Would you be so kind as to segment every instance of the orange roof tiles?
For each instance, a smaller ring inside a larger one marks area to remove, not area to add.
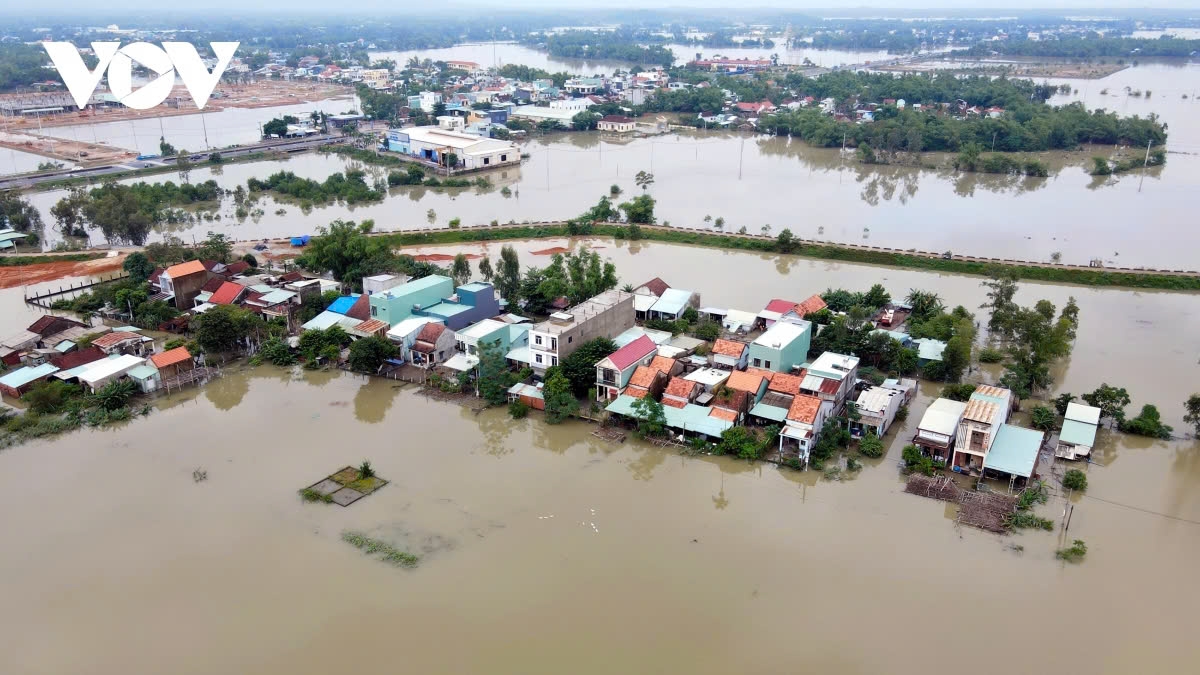
[[[663,394],[686,399],[690,397],[699,383],[679,377],[673,377],[668,384]]]
[[[792,404],[785,419],[810,424],[815,424],[817,413],[823,401],[816,397],[805,395],[798,395],[793,398]]]
[[[780,373],[776,373],[769,383],[768,390],[788,394],[799,394],[802,378],[794,375]]]
[[[642,398],[648,395],[648,391],[646,388],[637,386],[630,386],[625,389],[624,394],[633,398]]]
[[[744,371],[733,371],[727,381],[726,386],[732,389],[756,394],[760,391],[764,379],[761,375]]]
[[[731,422],[736,422],[737,418],[737,413],[731,410],[720,408],[711,408],[710,410],[709,417],[713,417]]]
[[[208,302],[215,305],[226,305],[235,303],[239,296],[247,290],[246,287],[230,282],[223,282],[210,298]]]
[[[136,333],[119,331],[115,331],[103,335],[93,340],[92,345],[102,348],[114,346],[122,342],[135,339],[140,340],[143,336]]]
[[[714,343],[711,352],[717,354],[734,358],[739,358],[744,352],[747,346],[745,343],[738,342],[724,339],[717,339]]]
[[[796,313],[802,318],[810,313],[818,311],[827,307],[825,301],[818,295],[814,294],[807,299],[797,305],[795,309]]]
[[[659,371],[669,376],[673,370],[676,363],[676,360],[661,356],[655,356],[649,366],[651,369]]]
[[[170,366],[189,361],[193,358],[190,353],[186,348],[181,346],[167,351],[154,354],[149,357],[155,367],[161,369]]]
[[[773,371],[755,367],[746,367],[745,372],[758,375],[770,382],[774,378],[777,373]]]
[[[681,409],[687,406],[687,402],[676,399],[669,399],[665,398],[661,401],[663,405]]]
[[[658,375],[657,371],[648,366],[638,366],[635,370],[628,383],[630,386],[634,386],[648,388],[653,385]]]
[[[207,272],[202,262],[198,260],[193,260],[186,262],[177,264],[166,268],[165,272],[169,278],[173,279],[197,273]]]

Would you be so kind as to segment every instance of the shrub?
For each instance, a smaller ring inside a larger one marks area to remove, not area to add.
[[[526,417],[530,409],[528,405],[519,400],[515,400],[509,403],[508,412],[513,419],[521,419]]]
[[[458,229],[461,225],[461,219],[456,217],[449,221],[449,227],[452,229]]]
[[[885,452],[884,443],[873,433],[868,433],[859,443],[859,452],[867,457],[874,458],[878,458],[883,456]]]
[[[1042,405],[1034,407],[1031,411],[1031,425],[1036,429],[1044,431],[1052,430],[1055,426],[1056,418],[1055,411],[1049,407]]]
[[[847,467],[846,467],[848,471],[860,471],[863,465],[857,460],[852,457],[847,459]]]
[[[1000,363],[1005,356],[1001,350],[990,347],[984,347],[979,352],[979,361],[982,363]]]
[[[913,444],[909,444],[904,447],[901,455],[905,465],[905,470],[914,473],[920,473],[929,476],[933,476],[939,468],[944,468],[944,464],[935,462],[929,457],[923,455],[919,447]]]
[[[1076,469],[1070,469],[1064,475],[1062,483],[1065,488],[1077,491],[1086,491],[1087,487],[1087,479],[1086,475],[1083,471]]]
[[[1049,520],[1035,515],[1029,512],[1017,512],[1008,517],[1006,523],[1008,527],[1016,529],[1037,528],[1049,531],[1053,530],[1053,522]]]
[[[331,495],[319,493],[315,490],[308,488],[298,491],[303,501],[308,502],[317,502],[332,503],[333,500]]]
[[[1087,555],[1087,548],[1086,544],[1083,540],[1075,539],[1071,547],[1060,549],[1056,552],[1056,557],[1067,562],[1076,563],[1081,561]]]
[[[373,468],[368,460],[364,460],[360,465],[358,469],[359,477],[360,480],[372,478],[376,475]]]
[[[260,350],[259,354],[263,359],[277,366],[288,366],[294,364],[296,360],[286,342],[280,338],[271,338],[264,342]]]

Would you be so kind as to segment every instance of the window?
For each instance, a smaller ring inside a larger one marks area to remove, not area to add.
[[[570,344],[573,340],[573,336],[568,336],[568,343]]]
[[[477,350],[475,345],[471,345],[469,346],[468,347],[468,354],[473,355],[477,354]]]
[[[557,338],[551,338],[550,343],[550,348],[553,350],[557,350]]]
[[[970,445],[970,449],[976,451],[985,451],[985,445],[986,433],[978,430],[974,430],[971,432]]]
[[[758,358],[754,358],[753,363],[754,367],[761,367],[761,360]]]
[[[438,355],[437,360],[439,361],[443,361],[444,359],[444,351],[438,351]]]
[[[502,162],[506,162],[507,160],[507,155],[502,154],[500,157],[500,161]]]
[[[536,354],[535,357],[535,361],[540,364],[543,363],[543,356],[540,354]]]
[[[558,364],[558,357],[556,356],[551,356],[551,365],[553,366],[557,366]]]
[[[543,344],[543,340],[541,336],[539,335],[535,335],[534,338],[535,345],[539,345],[539,346]]]
[[[490,158],[486,157],[484,158],[483,159],[483,163],[484,165],[488,165],[490,162]]]
[[[768,361],[764,361],[764,368],[769,369],[771,368],[771,361],[767,360]]]

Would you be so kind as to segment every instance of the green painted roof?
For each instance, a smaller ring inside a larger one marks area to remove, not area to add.
[[[999,429],[984,462],[985,468],[1029,478],[1036,464],[1043,436],[1042,432],[1003,423]]]
[[[48,362],[35,367],[24,367],[13,371],[0,378],[0,384],[16,389],[54,373],[60,370]]]
[[[1060,441],[1079,446],[1093,447],[1095,442],[1097,426],[1081,422],[1074,420],[1068,419],[1063,422],[1062,430],[1059,435]]]
[[[710,408],[692,404],[688,404],[682,409],[669,406],[663,406],[664,413],[669,427],[685,431],[701,433],[714,438],[718,438],[727,429],[733,426],[732,422],[709,416]],[[632,405],[637,399],[626,395],[621,395],[605,408],[609,412],[633,418],[637,417],[633,410]]]
[[[786,418],[788,411],[787,409],[769,405],[761,402],[753,407],[750,411],[750,415],[767,419],[778,422],[783,422]]]
[[[154,377],[158,372],[156,368],[150,365],[141,365],[130,370],[127,374],[132,378],[142,380]]]

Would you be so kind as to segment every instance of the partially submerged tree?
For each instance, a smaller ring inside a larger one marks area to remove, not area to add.
[[[546,421],[550,424],[558,424],[565,421],[575,413],[579,407],[578,399],[572,394],[570,382],[559,370],[555,369],[546,380],[543,392],[545,404]]]

